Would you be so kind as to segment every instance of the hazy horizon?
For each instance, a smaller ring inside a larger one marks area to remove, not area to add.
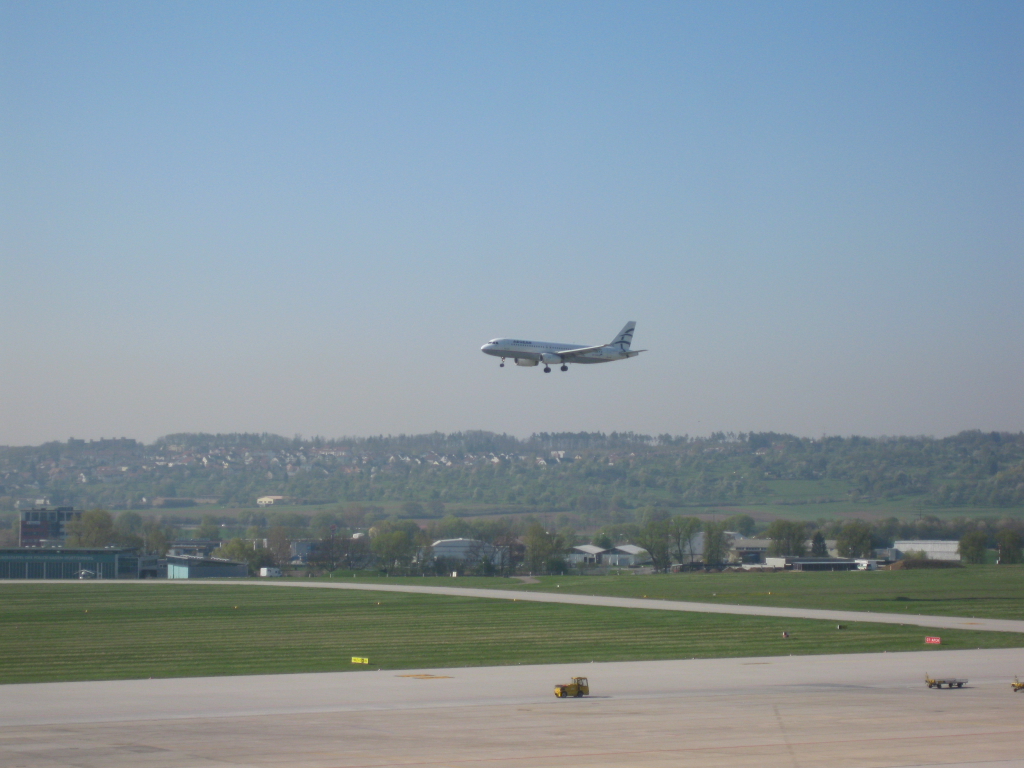
[[[205,435],[220,437],[234,434],[269,435],[289,440],[298,439],[305,442],[320,440],[339,443],[350,441],[426,437],[436,433],[448,436],[456,434],[487,433],[510,437],[522,442],[546,432],[550,434],[579,434],[584,431],[552,433],[549,429],[520,435],[483,429],[467,429],[453,432],[438,431],[422,433],[373,433],[358,435],[353,434],[336,436],[317,434],[304,435],[299,433],[287,434],[274,433],[263,430],[254,430],[247,432],[222,433],[173,431],[147,439],[129,435],[113,435],[96,437],[72,435],[67,438],[44,441],[37,444],[0,444],[2,448],[36,447],[49,442],[67,443],[71,440],[80,440],[86,442],[99,442],[105,440],[120,440],[131,439],[146,445],[152,445],[158,441],[182,434]],[[920,435],[892,434],[870,435],[859,434],[841,435],[803,435],[792,433],[776,433],[814,441],[837,437],[845,439],[855,437],[873,440],[908,439],[940,440],[968,432],[979,432],[990,435],[992,430],[968,429],[946,435]],[[686,437],[692,440],[711,439],[713,434],[742,436],[757,433],[749,431],[735,432],[715,430],[702,434],[680,434],[664,433],[675,439]],[[610,431],[592,430],[591,434],[629,433],[656,439],[661,435],[630,430],[614,430]],[[1001,434],[1021,434],[1022,430],[1015,433],[1003,430]]]
[[[524,437],[536,432],[632,432],[673,435],[771,431],[800,435],[947,436],[965,430],[1024,431],[1024,5],[1013,2],[858,3],[572,2],[82,4],[12,1],[0,4],[0,274],[6,289],[0,311],[0,445],[124,436],[144,441],[179,432],[344,436],[484,430]],[[498,336],[588,344],[608,342],[627,320],[636,320],[637,359],[545,373],[484,357],[478,347]]]

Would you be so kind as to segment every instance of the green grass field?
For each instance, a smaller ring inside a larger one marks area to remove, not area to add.
[[[622,575],[539,577],[541,584],[527,585],[512,579],[462,578],[359,579],[363,581],[568,592],[582,594],[737,604],[1011,619],[1024,620],[1024,566],[970,566],[961,569],[857,572],[780,572],[774,573],[740,572],[637,575],[625,570]]]
[[[525,586],[527,590],[562,591],[636,597],[645,595],[651,598],[754,605],[767,605],[827,609],[1011,619],[1024,620],[1024,566],[974,566],[960,569],[858,572],[700,573],[639,576],[575,577],[571,579],[544,577],[540,585]]]
[[[0,584],[0,683],[337,671],[365,669],[398,669],[600,661],[926,650],[924,628],[855,623],[840,631],[830,622],[593,607],[406,594],[188,584],[39,584]],[[1024,646],[1024,634],[944,630],[942,649]],[[352,656],[369,657],[369,667],[352,665]]]

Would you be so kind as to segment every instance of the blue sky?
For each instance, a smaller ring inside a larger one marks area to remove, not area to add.
[[[680,434],[771,430],[803,434],[951,434],[963,429],[1024,430],[1024,6],[1018,3],[94,3],[0,2],[0,445],[121,435],[146,440],[177,431],[252,431],[334,436],[485,429],[525,436],[535,431],[632,431]],[[638,321],[635,344],[650,351],[631,361],[552,372],[499,366],[478,347],[497,335],[591,344],[609,340],[627,319]]]

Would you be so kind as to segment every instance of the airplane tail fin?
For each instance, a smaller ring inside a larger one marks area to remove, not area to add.
[[[608,346],[618,347],[623,352],[629,352],[635,326],[635,321],[629,321]]]

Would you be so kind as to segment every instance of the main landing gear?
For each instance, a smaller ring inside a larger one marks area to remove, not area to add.
[[[566,364],[563,364],[560,369],[560,370],[564,372],[568,371],[568,368]]]
[[[549,373],[551,372],[551,368],[547,365],[545,365],[544,369],[543,369],[545,373]]]

